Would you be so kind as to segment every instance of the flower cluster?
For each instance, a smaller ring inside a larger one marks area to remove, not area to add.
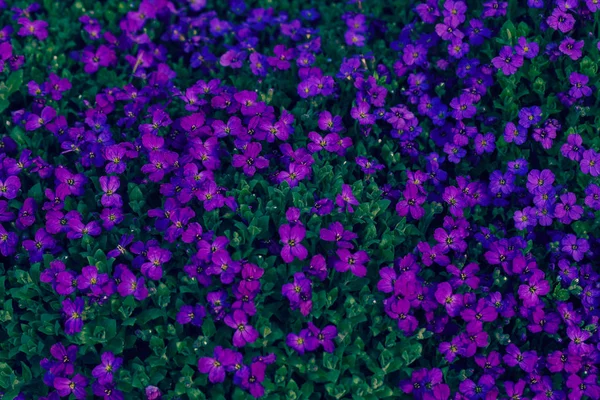
[[[599,399],[600,329],[600,222],[600,142],[597,129],[600,2],[593,0],[470,1],[460,0],[289,2],[139,0],[131,3],[83,0],[62,6],[0,2],[0,256],[0,338],[0,395],[21,400],[100,397],[105,399],[308,398],[318,393],[324,398],[494,399],[499,398]]]

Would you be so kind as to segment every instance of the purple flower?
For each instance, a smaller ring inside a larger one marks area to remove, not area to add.
[[[504,132],[504,138],[507,143],[512,143],[513,141],[516,145],[520,145],[524,144],[527,139],[527,129],[521,126],[522,125],[516,126],[511,122],[507,122]]]
[[[227,284],[232,283],[236,275],[240,272],[242,268],[239,262],[232,260],[230,254],[225,250],[218,250],[212,254],[212,265],[205,271],[210,275],[219,275],[222,283]]]
[[[396,212],[401,216],[405,216],[410,213],[411,217],[417,220],[421,219],[425,214],[422,204],[425,202],[426,198],[421,192],[416,185],[408,184],[405,189],[403,193],[404,199],[399,201],[396,206]]]
[[[148,295],[148,290],[145,286],[145,281],[143,277],[136,279],[135,275],[128,269],[124,268],[121,274],[120,279],[120,283],[118,283],[117,290],[120,295],[124,297],[131,295],[136,299],[140,301],[144,300]]]
[[[343,183],[342,188],[342,192],[336,196],[336,200],[335,201],[336,205],[342,209],[352,213],[354,212],[353,206],[359,205],[360,204],[353,194],[351,186]]]
[[[87,394],[85,389],[88,383],[88,379],[79,374],[78,374],[71,378],[55,377],[53,385],[56,390],[61,397],[67,397],[72,394],[73,394],[76,399],[86,399]]]
[[[577,60],[582,57],[582,51],[584,44],[584,40],[577,41],[573,38],[567,37],[561,42],[559,46],[559,50],[564,54],[568,56],[573,60]]]
[[[578,238],[572,234],[568,234],[561,240],[561,250],[566,253],[572,256],[575,261],[581,261],[585,257],[585,253],[591,249],[587,240],[583,238]]]
[[[20,179],[16,176],[8,176],[4,181],[0,180],[0,196],[10,200],[16,198],[19,191],[21,187],[21,183]]]
[[[78,285],[78,281],[76,273],[72,271],[64,271],[57,274],[56,280],[56,288],[57,293],[61,295],[66,296],[76,291]]]
[[[592,95],[592,90],[587,84],[589,81],[589,77],[574,71],[569,75],[569,81],[572,86],[569,91],[569,95],[576,99],[579,99],[583,97],[588,97]]]
[[[523,66],[523,58],[520,54],[515,54],[510,46],[504,46],[501,50],[498,56],[492,59],[492,63],[494,66],[502,71],[504,75],[512,75],[516,73],[519,67]]]
[[[281,250],[281,256],[286,263],[291,263],[296,258],[303,261],[308,255],[308,250],[300,243],[304,238],[307,230],[301,225],[290,226],[289,224],[285,224],[279,227],[279,231],[280,239],[283,244],[283,248]]]
[[[344,128],[341,116],[334,116],[328,111],[322,111],[319,115],[318,125],[320,129],[326,132],[338,133],[343,132]]]
[[[14,232],[8,232],[0,223],[0,252],[5,258],[15,253],[16,249],[19,239],[18,235]]]
[[[509,344],[506,349],[506,353],[503,357],[503,361],[509,366],[513,367],[518,365],[522,370],[528,373],[533,372],[537,363],[538,359],[537,353],[534,351],[521,352],[521,351],[517,346],[513,344]]]
[[[566,380],[566,386],[572,390],[569,394],[569,399],[580,399],[586,396],[592,399],[596,399],[600,398],[600,385],[598,385],[598,378],[596,374],[591,374],[582,378],[575,374],[571,374]]]
[[[353,245],[349,241],[356,239],[358,235],[350,231],[346,231],[343,226],[340,222],[334,222],[327,228],[322,228],[319,233],[320,239],[326,241],[331,242],[335,242],[338,247],[347,248],[353,248]]]
[[[50,73],[49,80],[44,84],[45,92],[50,93],[53,100],[58,101],[62,99],[62,93],[70,89],[71,89],[71,85],[70,81],[66,78],[61,78],[54,73]]]
[[[205,309],[202,305],[198,305],[193,306],[185,305],[181,307],[177,315],[176,319],[179,324],[186,324],[190,323],[195,326],[199,327],[202,326],[203,319],[206,315]]]
[[[391,317],[397,320],[397,324],[399,329],[403,331],[407,336],[412,334],[416,330],[418,326],[418,320],[414,316],[410,314],[411,306],[410,302],[405,298],[396,298],[396,299],[386,304],[386,313]]]
[[[476,383],[470,379],[466,379],[459,384],[459,388],[460,392],[466,397],[464,398],[481,400],[488,399],[495,399],[498,394],[498,390],[495,385],[495,380],[492,375],[487,374],[480,377],[477,383]]]
[[[531,59],[535,58],[539,52],[539,47],[538,43],[534,42],[527,42],[527,39],[524,37],[519,37],[515,50],[517,54],[523,56],[524,58]]]
[[[66,317],[65,326],[65,333],[68,335],[72,335],[81,331],[83,327],[83,319],[82,315],[85,307],[85,302],[83,298],[76,297],[74,301],[67,299],[62,302],[62,310]]]
[[[214,357],[201,357],[198,362],[198,367],[200,372],[208,375],[209,381],[214,384],[223,382],[225,379],[227,369],[232,366],[235,362],[233,355],[235,353],[228,349],[224,349],[220,346],[216,346],[214,350]]]
[[[592,149],[584,150],[582,159],[580,165],[581,171],[585,174],[589,174],[594,177],[599,176],[600,174],[600,154],[596,152]]]
[[[357,157],[356,160],[357,165],[359,165],[364,173],[369,175],[377,173],[376,172],[376,171],[381,170],[385,168],[384,165],[380,164],[375,160],[371,161],[365,157]]]
[[[16,21],[21,25],[21,27],[18,32],[18,36],[35,36],[37,39],[42,41],[47,38],[48,34],[47,28],[48,26],[48,22],[42,20],[38,20],[32,21],[27,18],[20,18]]]
[[[311,335],[310,329],[302,329],[299,334],[292,333],[288,334],[286,340],[286,344],[291,348],[298,352],[299,354],[303,354],[307,351],[313,351],[317,349],[319,345],[319,342],[317,338]]]
[[[100,396],[104,398],[104,400],[124,400],[123,393],[115,388],[115,384],[111,383],[103,384],[99,382],[95,382],[92,386],[93,393],[97,396]]]
[[[53,363],[50,369],[50,371],[53,375],[58,376],[62,375],[69,376],[74,373],[74,364],[77,354],[78,347],[74,345],[70,345],[67,349],[60,343],[56,343],[50,347],[50,352],[57,362]]]
[[[550,286],[547,280],[544,279],[544,273],[540,270],[535,270],[531,277],[529,279],[527,283],[519,286],[518,291],[519,297],[523,300],[523,304],[527,307],[533,307],[537,305],[540,301],[540,297],[548,294],[550,290]]]
[[[451,285],[447,282],[443,282],[438,285],[435,293],[435,297],[439,304],[443,305],[448,313],[451,317],[459,315],[459,313],[463,305],[462,295],[458,294],[453,294]]]
[[[583,141],[582,137],[578,134],[572,134],[567,136],[567,142],[563,144],[561,148],[561,152],[563,156],[567,157],[573,161],[579,162],[582,158],[582,154],[584,149],[582,145]]]
[[[172,255],[170,251],[168,250],[153,246],[148,249],[146,255],[148,262],[141,265],[141,271],[143,275],[151,279],[156,280],[161,280],[163,273],[162,265],[170,261]]]
[[[148,386],[145,389],[146,400],[160,400],[162,399],[162,395],[160,389],[154,386]]]
[[[115,356],[112,352],[104,352],[101,356],[101,363],[95,367],[92,371],[92,377],[97,378],[99,383],[104,385],[112,383],[114,374],[120,367],[122,363],[123,359]]]
[[[244,172],[247,176],[254,176],[257,169],[263,169],[269,166],[269,161],[263,157],[259,155],[262,148],[261,144],[252,142],[248,144],[245,149],[243,155],[236,154],[233,156],[232,165],[237,168],[242,167]]]
[[[120,181],[118,177],[114,176],[102,176],[99,178],[100,188],[104,193],[101,198],[101,204],[105,207],[117,207],[119,208],[123,206],[122,199],[120,195],[116,193],[120,186]]]
[[[403,52],[403,59],[404,63],[408,66],[414,65],[423,65],[427,58],[427,48],[419,45],[407,44]]]
[[[282,290],[282,295],[288,298],[292,310],[300,308],[301,313],[305,316],[309,314],[312,307],[312,283],[303,273],[299,272],[294,274],[294,282],[283,285]]]
[[[42,257],[45,251],[54,249],[56,245],[56,242],[52,236],[48,234],[44,228],[41,228],[37,230],[33,240],[24,240],[22,244],[25,249],[29,252],[30,262],[38,262],[42,260]]]
[[[225,324],[236,330],[233,337],[233,344],[237,347],[242,347],[249,343],[255,342],[258,338],[259,334],[257,330],[248,324],[248,319],[246,314],[240,310],[236,310],[231,314],[227,315],[224,320]]]
[[[124,160],[127,152],[123,145],[112,145],[104,148],[103,151],[103,156],[107,163],[105,167],[106,174],[121,174],[125,172],[126,166]]]
[[[461,120],[471,118],[475,116],[476,112],[476,108],[473,104],[473,97],[469,94],[461,94],[457,99],[456,97],[451,100],[450,105],[454,110],[452,113],[453,118],[457,120]]]
[[[84,185],[88,179],[82,174],[73,174],[64,167],[59,167],[55,169],[55,176],[59,183],[56,189],[56,195],[63,198],[69,195],[79,196],[83,195],[84,191]]]
[[[84,71],[88,74],[92,74],[96,72],[100,67],[107,67],[117,62],[117,57],[114,51],[110,48],[105,45],[100,45],[95,51],[93,47],[89,46],[81,52],[80,61],[85,64]]]
[[[93,266],[88,266],[83,268],[82,269],[82,273],[77,279],[77,288],[81,290],[90,290],[93,294],[97,296],[101,294],[102,290],[102,286],[108,281],[108,274],[98,274],[97,267]]]
[[[566,224],[570,224],[571,222],[579,220],[583,214],[583,207],[576,204],[576,197],[574,193],[569,192],[560,196],[560,202],[555,206],[554,213],[555,217],[558,218],[561,223]]]
[[[369,260],[368,254],[364,251],[359,251],[355,253],[351,253],[347,248],[339,248],[336,253],[339,258],[334,265],[335,269],[339,272],[345,272],[350,270],[354,276],[363,277],[367,275],[367,269],[365,265]]]
[[[569,31],[574,28],[575,22],[575,18],[571,14],[567,13],[563,10],[562,11],[559,7],[555,7],[550,16],[546,19],[547,25],[556,30],[560,30],[563,34]]]
[[[284,45],[279,44],[275,46],[273,51],[275,55],[271,57],[267,57],[267,61],[269,65],[280,70],[285,70],[289,69],[291,65],[289,61],[293,59],[295,55],[295,49],[286,49]]]
[[[532,107],[524,108],[520,110],[519,115],[519,125],[525,128],[528,128],[532,126],[537,125],[540,121],[542,112],[541,108],[537,106]]]
[[[266,364],[261,362],[254,362],[248,367],[244,366],[239,372],[236,377],[239,385],[250,392],[253,397],[258,398],[263,396],[265,391],[262,382],[264,381],[265,375]]]
[[[33,131],[53,121],[57,114],[55,109],[49,106],[45,106],[42,110],[40,115],[32,114],[29,115],[26,122],[25,127],[27,131]]]
[[[527,188],[531,193],[535,195],[548,193],[554,183],[555,177],[551,171],[547,169],[540,171],[536,169],[530,171],[527,178]]]
[[[350,113],[353,119],[357,120],[359,124],[364,125],[371,125],[375,123],[375,115],[370,113],[369,114],[370,107],[369,103],[364,101],[360,101],[355,107],[352,107]]]
[[[76,217],[70,218],[68,221],[68,225],[70,230],[67,234],[67,238],[72,240],[81,238],[85,235],[93,236],[97,236],[101,234],[102,230],[98,222],[94,221],[85,224],[79,219],[79,215]]]
[[[338,334],[337,328],[333,325],[329,325],[320,330],[316,325],[315,326],[312,322],[308,322],[308,328],[312,336],[318,340],[318,344],[323,347],[324,352],[332,353],[335,349],[335,345],[333,340],[337,338]]]

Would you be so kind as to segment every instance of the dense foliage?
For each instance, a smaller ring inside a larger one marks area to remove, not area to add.
[[[4,399],[246,399],[496,399],[599,399],[600,237],[600,146],[598,106],[599,0],[377,1],[262,0],[22,1],[0,0],[0,390]]]

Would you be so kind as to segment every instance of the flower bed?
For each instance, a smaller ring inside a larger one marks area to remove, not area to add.
[[[599,399],[600,228],[600,139],[598,135],[598,0],[460,1],[368,1],[178,0],[33,2],[0,0],[0,300],[0,390],[6,399],[273,399],[580,399]]]

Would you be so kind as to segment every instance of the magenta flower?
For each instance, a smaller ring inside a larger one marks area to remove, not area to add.
[[[570,224],[571,222],[579,220],[582,216],[584,211],[582,207],[576,204],[577,199],[574,193],[569,192],[560,196],[560,202],[555,206],[554,213],[556,218],[558,218],[561,223],[566,224]]]
[[[540,297],[548,294],[550,290],[550,286],[548,282],[544,279],[545,275],[541,270],[535,270],[532,275],[529,279],[527,284],[520,285],[518,291],[519,297],[523,300],[523,304],[527,307],[533,307],[537,305],[540,301]]]
[[[184,325],[190,323],[195,326],[199,327],[202,326],[203,320],[206,315],[205,309],[202,305],[197,305],[193,306],[187,305],[182,306],[179,311],[177,315],[176,319],[178,323]]]
[[[103,285],[107,282],[109,278],[107,274],[99,274],[96,266],[90,266],[92,265],[82,268],[82,273],[77,279],[77,288],[81,290],[89,290],[93,294],[97,296],[101,294]]]
[[[581,171],[585,174],[589,174],[594,177],[599,176],[600,174],[600,154],[593,150],[594,149],[584,150],[582,159],[580,165]]]
[[[72,394],[77,399],[83,400],[87,398],[86,387],[89,381],[83,376],[77,373],[73,378],[69,378],[59,377],[54,378],[53,385],[56,390],[61,397],[67,397]]]
[[[331,242],[335,242],[338,247],[350,249],[354,247],[349,241],[356,239],[358,235],[350,231],[346,231],[343,226],[340,222],[334,222],[327,228],[322,228],[319,233],[321,240]]]
[[[147,251],[146,255],[148,262],[141,265],[141,271],[143,275],[151,279],[156,280],[161,280],[163,272],[162,266],[166,263],[170,261],[172,256],[171,251],[157,247],[150,247]]]
[[[333,325],[329,325],[320,330],[316,325],[315,326],[312,322],[308,322],[308,328],[312,336],[317,339],[319,345],[322,346],[325,352],[332,353],[335,349],[335,345],[333,340],[337,338],[338,334],[337,328]]]
[[[425,202],[426,198],[415,184],[408,184],[405,189],[403,193],[404,198],[397,203],[396,208],[396,212],[401,216],[406,216],[410,213],[411,217],[417,220],[421,219],[425,214],[422,204]]]
[[[367,269],[365,265],[370,259],[365,251],[359,251],[355,253],[351,253],[347,248],[339,248],[336,253],[339,258],[334,265],[335,269],[339,272],[345,272],[349,270],[356,276],[360,277],[364,277],[367,273]]]
[[[69,195],[79,196],[83,195],[84,191],[84,185],[87,180],[84,174],[74,174],[69,171],[64,167],[59,167],[55,169],[55,176],[59,183],[56,189],[57,196],[63,198]]]
[[[354,212],[353,206],[359,205],[360,204],[353,194],[352,189],[350,185],[344,184],[342,186],[342,192],[336,196],[336,200],[335,201],[336,205],[342,209],[352,213]]]
[[[117,207],[119,208],[123,206],[123,202],[121,196],[116,193],[120,186],[120,181],[118,177],[114,176],[102,176],[99,178],[100,188],[104,193],[101,198],[101,204],[105,207]]]
[[[117,58],[115,52],[110,48],[105,45],[101,45],[94,51],[92,47],[88,47],[82,51],[80,59],[85,65],[83,70],[88,74],[92,74],[96,72],[100,67],[107,67],[117,62]]]
[[[286,342],[288,346],[296,351],[301,355],[308,351],[313,351],[317,349],[319,345],[319,341],[316,337],[312,336],[311,332],[307,329],[302,329],[299,334],[291,333],[287,335]]]
[[[265,392],[262,382],[264,381],[265,375],[266,364],[262,362],[253,362],[250,367],[244,366],[239,372],[236,378],[240,381],[239,385],[250,393],[255,398],[259,398],[263,396]]]
[[[446,309],[448,315],[452,317],[457,316],[462,308],[463,304],[463,298],[461,294],[453,294],[451,285],[447,282],[443,282],[438,285],[435,293],[435,297],[439,304],[443,305]]]
[[[280,254],[285,263],[291,263],[296,258],[303,260],[307,258],[308,252],[306,248],[300,243],[304,238],[307,230],[300,224],[292,226],[288,224],[283,224],[279,229],[280,240],[283,244]]]
[[[227,315],[224,320],[225,324],[234,329],[233,344],[237,347],[242,347],[249,343],[253,343],[258,339],[259,333],[255,328],[248,324],[248,319],[246,314],[240,310],[236,310],[231,314]]]
[[[559,46],[559,50],[564,54],[568,56],[573,60],[577,60],[582,57],[582,51],[584,44],[584,40],[577,41],[571,37],[567,37],[561,42]]]
[[[201,357],[198,362],[198,368],[201,373],[208,374],[209,381],[212,383],[220,383],[224,381],[226,376],[226,370],[230,368],[233,364],[234,360],[232,356],[232,351],[228,349],[224,349],[220,346],[215,346],[213,357]]]
[[[76,345],[70,345],[67,349],[60,343],[56,343],[50,347],[50,353],[58,361],[51,366],[50,372],[56,376],[66,375],[67,376],[74,374],[74,364],[77,354],[78,349]]]
[[[65,326],[65,334],[72,335],[81,331],[83,327],[83,314],[85,303],[84,299],[77,297],[74,301],[67,299],[62,302],[62,310],[66,317]]]
[[[47,28],[48,26],[48,22],[42,20],[38,20],[32,21],[27,18],[19,18],[17,22],[21,25],[21,27],[18,32],[18,36],[35,36],[39,40],[43,40],[47,38],[48,34]]]
[[[257,169],[263,169],[269,166],[269,161],[265,158],[259,155],[262,148],[261,144],[252,142],[248,144],[245,149],[243,155],[237,154],[233,155],[232,165],[237,168],[241,167],[246,175],[251,177],[255,174]]]
[[[120,279],[120,283],[118,283],[117,290],[119,294],[123,297],[133,295],[136,300],[141,301],[145,299],[148,295],[148,290],[145,285],[145,281],[143,277],[137,279],[133,273],[128,269],[124,268],[121,273]]]
[[[35,114],[31,114],[29,115],[25,124],[25,129],[28,131],[33,131],[53,121],[57,114],[55,109],[49,106],[45,106],[42,110],[39,116]]]
[[[492,59],[492,63],[494,66],[502,71],[504,75],[512,75],[516,73],[519,67],[523,66],[523,57],[520,55],[515,53],[510,46],[504,46],[501,50],[498,56]]]
[[[517,346],[513,344],[509,344],[506,349],[506,353],[503,357],[503,361],[509,366],[513,367],[518,365],[522,370],[528,373],[533,372],[537,363],[538,359],[537,353],[534,351],[521,352],[521,351]]]
[[[104,384],[109,384],[113,382],[113,378],[114,374],[120,367],[122,365],[123,359],[119,357],[115,357],[114,353],[106,351],[101,356],[101,363],[95,367],[92,371],[92,376],[97,379],[99,383]]]
[[[0,180],[0,198],[3,197],[10,200],[16,198],[17,195],[21,187],[21,183],[20,179],[16,176],[8,176],[4,181]]]
[[[524,58],[531,59],[535,58],[539,52],[539,47],[538,43],[534,42],[528,42],[525,37],[519,37],[515,50],[517,54],[523,56]]]
[[[242,267],[240,263],[232,260],[229,253],[225,250],[216,250],[212,255],[212,265],[206,269],[207,274],[212,275],[218,275],[220,279],[223,284],[231,284],[234,280],[236,275],[240,272]]]

